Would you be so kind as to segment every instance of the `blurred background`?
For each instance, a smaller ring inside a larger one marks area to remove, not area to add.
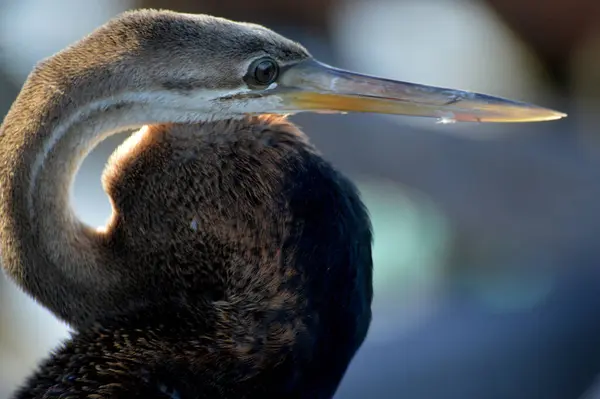
[[[356,181],[371,212],[375,233],[375,283],[374,320],[367,340],[355,358],[336,397],[340,399],[365,398],[454,399],[600,399],[594,380],[600,376],[600,249],[600,113],[600,2],[596,0],[313,0],[291,1],[263,0],[0,0],[0,115],[4,116],[32,66],[127,8],[150,7],[211,14],[263,24],[304,44],[319,60],[341,67],[408,81],[472,90],[528,101],[570,113],[567,119],[551,123],[504,125],[438,125],[435,120],[371,115],[305,115],[294,117],[329,160]],[[0,399],[4,399],[69,332],[66,327],[0,275]],[[111,151],[127,136],[123,133],[102,143],[84,163],[74,190],[74,205],[81,218],[92,225],[103,225],[111,210],[100,184],[100,174]]]

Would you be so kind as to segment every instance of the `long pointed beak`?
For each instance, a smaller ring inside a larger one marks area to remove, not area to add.
[[[322,112],[364,112],[433,117],[448,121],[499,122],[523,122],[548,121],[563,118],[566,114],[534,105],[476,93],[391,80],[351,72],[331,67],[314,60],[309,59],[282,70],[277,93],[284,102],[277,108],[282,111],[299,112],[305,111]]]

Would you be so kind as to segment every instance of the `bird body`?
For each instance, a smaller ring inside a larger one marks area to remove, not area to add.
[[[137,282],[126,283],[128,303],[77,329],[75,335],[30,379],[19,398],[41,397],[45,392],[78,395],[89,392],[107,397],[167,397],[159,387],[165,387],[183,397],[252,398],[273,394],[277,397],[330,397],[338,384],[322,375],[336,373],[339,383],[351,355],[348,346],[358,347],[367,333],[371,312],[371,234],[367,214],[353,185],[323,160],[296,127],[278,115],[232,120],[192,124],[148,126],[133,134],[111,157],[102,180],[116,210],[105,228],[104,246],[119,256],[120,264]]]
[[[372,284],[371,229],[368,214],[354,185],[325,161],[303,133],[282,115],[302,111],[365,111],[433,116],[452,110],[457,120],[554,120],[562,114],[529,105],[470,93],[386,80],[342,71],[320,64],[300,45],[258,25],[239,23],[209,16],[140,9],[120,15],[70,47],[41,62],[31,74],[0,128],[0,247],[4,272],[32,297],[74,328],[74,335],[46,359],[16,394],[14,398],[312,398],[332,398],[351,360],[366,337],[371,319]],[[112,205],[112,214],[106,225],[96,230],[77,219],[68,201],[73,179],[86,154],[106,136],[131,128],[140,129],[112,154],[102,179]]]

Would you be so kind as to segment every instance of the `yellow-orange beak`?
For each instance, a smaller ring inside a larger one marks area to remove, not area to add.
[[[567,114],[529,104],[476,93],[391,80],[340,70],[311,59],[283,69],[278,80],[278,87],[272,93],[282,98],[282,103],[277,107],[277,111],[300,112],[304,111],[323,112],[365,112],[432,117],[445,119],[449,121],[504,122],[523,122],[548,121],[563,118]]]

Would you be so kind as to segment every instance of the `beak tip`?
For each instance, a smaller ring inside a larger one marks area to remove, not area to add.
[[[562,119],[567,117],[568,115],[565,113],[557,111],[545,109],[545,117],[540,118],[541,121],[553,121]]]
[[[488,121],[511,122],[546,122],[555,121],[568,117],[566,113],[561,112],[547,108],[533,106],[526,104],[523,108],[519,107],[516,109],[508,109],[506,113],[501,108],[498,116],[488,119]]]

